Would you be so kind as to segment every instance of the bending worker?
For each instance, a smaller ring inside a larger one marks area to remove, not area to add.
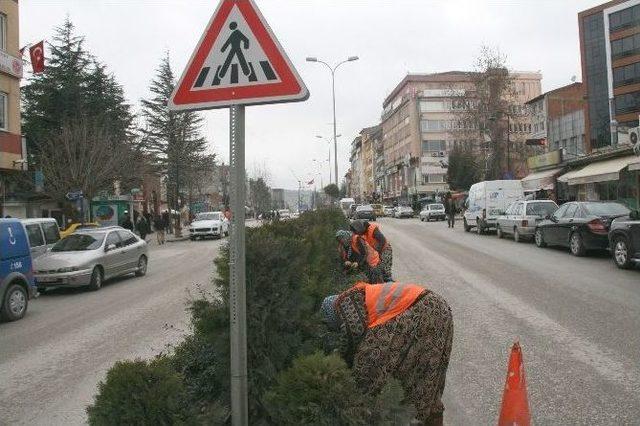
[[[327,327],[341,334],[341,354],[349,366],[360,389],[366,394],[374,395],[380,392],[391,375],[401,382],[407,398],[415,405],[418,420],[427,425],[442,425],[444,407],[441,400],[452,346],[453,322],[451,310],[445,300],[435,293],[419,285],[398,283],[372,284],[358,282],[355,286],[340,294],[325,298],[322,305],[322,311]]]
[[[392,274],[392,261],[393,255],[391,245],[381,231],[380,226],[376,223],[369,222],[364,220],[353,220],[350,226],[353,232],[363,237],[368,244],[378,252],[381,260],[381,270],[383,277],[383,282],[393,281]]]
[[[377,251],[370,246],[363,237],[346,230],[339,230],[336,234],[336,238],[338,242],[338,250],[346,268],[355,269],[361,268],[366,275],[369,282],[374,283],[379,283],[384,282],[382,274],[380,257]]]

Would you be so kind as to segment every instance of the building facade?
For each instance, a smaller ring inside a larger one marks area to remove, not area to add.
[[[458,144],[469,144],[473,147],[479,146],[479,132],[475,132],[475,137],[469,137],[469,132],[461,132],[461,113],[474,96],[474,74],[463,70],[431,74],[408,74],[384,101],[381,120],[385,174],[383,196],[385,200],[407,202],[413,197],[432,197],[450,190],[446,178],[449,152]],[[514,85],[515,101],[522,110],[525,102],[541,93],[541,74],[530,72],[517,72],[510,75]],[[512,144],[524,144],[530,127],[529,117],[516,121],[512,121],[507,132]]]
[[[350,165],[350,196],[354,198],[358,202],[362,202],[364,199],[364,190],[363,167],[362,142],[362,136],[358,135],[353,140],[351,144]]]

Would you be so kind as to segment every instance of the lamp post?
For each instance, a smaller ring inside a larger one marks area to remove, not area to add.
[[[334,162],[335,170],[334,177],[336,185],[338,185],[338,173],[337,150],[337,140],[336,117],[336,110],[335,87],[335,72],[342,64],[358,60],[360,58],[357,56],[350,56],[350,57],[332,67],[327,63],[321,60],[316,57],[307,57],[306,60],[308,62],[313,62],[320,63],[326,66],[331,72],[332,86],[333,119],[333,129],[334,151]]]
[[[314,136],[321,140],[328,142],[329,148],[328,157],[329,177],[329,183],[333,182],[332,181],[331,159],[331,140],[319,135]],[[343,135],[339,134],[335,136],[336,139],[342,136]],[[337,166],[336,169],[337,171]]]

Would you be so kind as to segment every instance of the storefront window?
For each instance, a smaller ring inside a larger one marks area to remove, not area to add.
[[[621,171],[620,176],[620,181],[601,182],[594,185],[599,200],[606,201],[617,201],[632,209],[638,209],[638,172]]]

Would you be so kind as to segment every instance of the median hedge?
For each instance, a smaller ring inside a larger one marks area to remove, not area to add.
[[[376,399],[358,393],[347,366],[336,355],[322,355],[331,352],[336,337],[327,331],[320,318],[319,308],[323,297],[348,288],[357,277],[344,275],[337,255],[334,236],[336,229],[348,227],[345,218],[337,208],[304,213],[300,218],[247,229],[247,306],[249,413],[251,424],[371,424],[392,423],[407,413],[401,405],[402,393],[392,384]],[[101,384],[93,405],[87,409],[90,424],[222,424],[229,418],[229,323],[228,306],[229,284],[228,249],[224,247],[215,262],[217,274],[212,288],[203,290],[201,297],[190,303],[192,333],[170,353],[150,362],[136,361],[116,364]],[[165,410],[149,420],[146,413],[154,413],[155,402],[146,400],[153,395],[162,395],[168,402]],[[138,377],[151,377],[144,381]]]

